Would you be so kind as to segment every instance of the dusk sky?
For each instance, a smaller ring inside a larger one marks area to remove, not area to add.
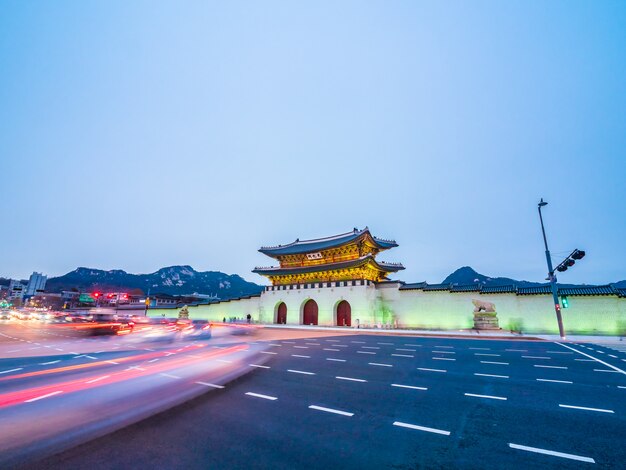
[[[601,284],[626,279],[626,1],[545,2],[337,1],[320,2],[8,1],[0,2],[0,154],[2,209],[0,240],[0,276],[25,278],[34,270],[57,276],[81,266],[146,274],[168,265],[188,264],[199,270],[219,270],[264,284],[265,280],[249,271],[275,262],[256,251],[259,247],[330,235],[368,226],[376,236],[395,239],[400,246],[382,255],[383,260],[402,262],[407,269],[394,277],[409,282],[439,282],[459,266],[469,265],[486,275],[543,281],[547,274],[536,202],[543,196],[550,204],[543,210],[549,242],[557,263],[574,248],[587,250],[587,257],[559,277],[559,282]]]

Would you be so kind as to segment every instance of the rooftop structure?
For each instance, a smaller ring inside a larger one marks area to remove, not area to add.
[[[404,269],[403,264],[378,261],[376,257],[379,252],[398,246],[395,241],[381,239],[373,236],[367,227],[361,230],[355,229],[349,232],[329,237],[307,240],[297,240],[289,244],[272,247],[262,247],[259,251],[279,261],[279,266],[265,267],[256,267],[253,272],[268,277],[274,285],[297,284],[316,282],[327,282],[362,279],[377,282],[385,280],[388,274]]]

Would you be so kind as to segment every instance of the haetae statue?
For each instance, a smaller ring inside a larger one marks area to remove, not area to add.
[[[474,310],[474,329],[481,330],[490,330],[500,329],[499,327],[495,303],[473,299],[472,302],[475,307]]]

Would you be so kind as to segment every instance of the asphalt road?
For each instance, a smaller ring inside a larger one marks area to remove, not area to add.
[[[73,469],[166,468],[170,469],[271,468],[572,468],[584,467],[623,468],[626,464],[626,352],[596,345],[531,341],[478,340],[347,334],[302,338],[301,332],[282,332],[282,340],[262,341],[268,362],[250,365],[250,373],[188,402],[120,430],[32,464],[30,468]]]

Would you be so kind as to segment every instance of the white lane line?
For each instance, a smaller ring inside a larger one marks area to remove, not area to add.
[[[618,373],[619,373],[619,371],[604,369],[594,369],[594,371],[599,372]]]
[[[249,366],[259,368],[269,369],[271,367],[269,366],[253,364],[249,364]]]
[[[63,349],[61,348],[52,348],[58,351],[63,351]]]
[[[528,352],[528,350],[514,349],[505,349],[505,351],[510,352]]]
[[[308,349],[308,346],[301,346],[295,345],[297,346],[293,346],[294,348],[303,349]]]
[[[38,397],[23,401],[25,402],[23,403],[28,403],[36,401],[49,397],[62,393],[64,392],[62,391],[56,391]]]
[[[377,344],[382,345],[394,345],[394,343],[382,342],[377,342]]]
[[[295,344],[295,341],[282,341],[282,343],[289,344]]]
[[[350,341],[351,343],[360,344],[364,344],[367,342],[363,341]]]
[[[479,376],[491,377],[498,378],[504,378],[508,379],[509,377],[510,376],[498,375],[489,374],[479,373],[474,373],[474,375]]]
[[[456,352],[452,351],[445,351],[433,350],[432,353],[447,354],[456,354]]]
[[[224,386],[210,383],[202,382],[198,381],[200,382],[194,382],[197,384],[209,387],[221,389],[225,388]]]
[[[346,362],[346,360],[344,359],[331,358],[327,358],[325,359],[329,361],[342,362]]]
[[[486,364],[506,365],[509,365],[509,363],[505,362],[487,361],[480,361],[481,363]]]
[[[609,357],[616,358],[618,358],[618,356],[610,354],[609,353]]]
[[[348,346],[349,345],[337,344],[333,346],[339,347],[342,347],[347,348]]]
[[[282,347],[282,344],[270,343],[269,346],[274,347]]]
[[[105,361],[105,362],[117,365],[120,363],[118,362],[117,362],[110,360],[109,360]]]
[[[483,348],[482,348],[471,347],[467,349],[471,350],[491,350],[491,348]]]
[[[219,359],[215,360],[218,362],[226,363],[230,363],[234,362],[231,360]]]
[[[341,380],[351,381],[358,382],[367,382],[367,380],[363,379],[353,378],[340,376],[336,376],[335,378]]]
[[[381,347],[367,346],[362,346],[363,349],[374,349],[379,350],[380,348]]]
[[[616,386],[621,389],[626,389],[626,386]]]
[[[277,397],[270,396],[251,392],[246,392],[245,395],[264,399],[269,400],[277,400]]]
[[[9,370],[1,371],[0,374],[4,374],[14,372],[21,370],[23,370],[23,368],[14,368]]]
[[[306,345],[315,346],[319,346],[322,344],[318,343],[305,343]]]
[[[595,360],[593,359],[583,359],[578,358],[574,359],[575,361],[588,362],[595,362]]]
[[[312,356],[305,355],[301,355],[293,354],[290,356],[294,357],[305,358],[309,358]]]
[[[18,349],[14,350],[10,350],[6,352],[9,353],[17,352],[21,351],[21,349]],[[46,347],[48,347],[47,345]]]
[[[586,407],[577,406],[560,404],[558,406],[564,408],[577,409],[589,411],[601,412],[605,413],[609,413],[613,414],[615,412],[612,410],[602,409]]]
[[[266,354],[270,354],[274,355],[278,354],[276,352],[266,351],[260,351],[260,353]]]
[[[392,353],[391,356],[402,357],[414,358],[414,355],[400,354],[396,354]]]
[[[480,398],[492,399],[497,400],[502,400],[506,401],[507,399],[506,397],[492,396],[488,395],[484,395],[468,393],[464,393],[465,396]]]
[[[87,355],[85,355],[83,356],[89,359],[96,360],[97,358],[93,356]]]
[[[364,354],[368,354],[373,355],[377,354],[375,352],[363,351],[357,351],[357,353]]]
[[[446,435],[446,436],[450,435],[450,432],[433,428],[416,425],[396,421],[392,424],[395,426],[423,431],[437,434]]]
[[[444,373],[448,371],[446,370],[437,369],[425,368],[417,368],[418,370],[427,371],[436,372],[440,372]]]
[[[149,348],[144,348],[144,350],[149,351],[155,351],[155,349]]]
[[[573,354],[573,352],[565,351],[546,351],[546,353],[559,354]]]
[[[43,363],[39,363],[39,365],[48,365],[55,364],[61,362],[61,360],[56,360],[54,361],[45,362]]]
[[[308,409],[312,409],[340,415],[344,416],[348,416],[350,417],[354,415],[354,413],[347,412],[339,410],[323,407],[315,405],[310,405]]]
[[[392,367],[394,366],[390,364],[378,363],[371,363],[370,361],[369,365],[385,367]]]
[[[436,357],[432,357],[433,360],[439,360],[452,361],[456,361],[456,359],[452,358]]]
[[[591,463],[595,463],[594,459],[577,455],[554,451],[538,448],[509,443],[509,447],[520,450],[558,457],[579,461]]]
[[[521,356],[522,358],[535,359],[542,359],[547,360],[551,359],[550,357],[542,356]]]
[[[455,349],[453,348],[455,347],[451,346],[435,345],[431,347],[438,348],[444,348]]]
[[[416,350],[414,349],[399,348],[395,348],[395,350],[399,351],[416,352]]]
[[[139,366],[131,366],[124,370],[134,370],[145,371],[146,369]]]
[[[323,350],[328,351],[340,351],[340,349],[330,348],[323,348]]]
[[[568,367],[564,366],[557,366],[539,365],[534,365],[534,367],[541,368],[561,369],[568,369]]]
[[[101,380],[103,380],[110,377],[109,375],[105,375],[85,382],[85,383],[89,384],[97,382]]]
[[[422,387],[414,386],[399,384],[391,384],[392,387],[405,388],[409,389],[422,390],[429,390],[425,387]]]
[[[182,378],[181,377],[174,375],[166,373],[160,373],[159,375],[170,378],[178,379]]]
[[[563,383],[567,384],[571,384],[574,382],[570,381],[557,380],[549,379],[542,379],[538,378],[535,380],[543,382]]]
[[[421,347],[424,345],[418,344],[404,344],[404,346],[417,347]]]
[[[474,353],[475,356],[487,356],[494,357],[498,357],[502,356],[500,354],[484,353]]]
[[[331,342],[340,342],[340,340],[334,339],[327,339],[324,341]]]
[[[286,371],[293,373],[301,374],[306,375],[316,375],[315,373],[303,371],[297,370],[293,370],[289,369]]]

